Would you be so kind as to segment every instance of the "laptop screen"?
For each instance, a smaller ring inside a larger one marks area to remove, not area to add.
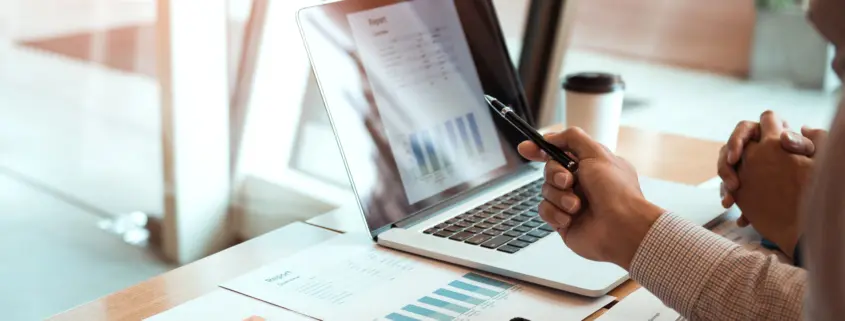
[[[489,0],[347,0],[301,10],[299,14],[299,23],[322,95],[354,189],[369,229],[374,234],[394,223],[444,204],[446,200],[469,194],[474,189],[519,169],[526,162],[516,153],[516,145],[524,139],[486,105],[484,94],[490,94],[509,104],[519,112],[525,112],[524,96],[506,48],[492,4]]]

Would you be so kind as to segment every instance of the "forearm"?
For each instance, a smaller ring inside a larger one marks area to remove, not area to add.
[[[690,320],[729,320],[738,319],[761,320],[797,320],[801,318],[806,281],[805,270],[779,263],[774,256],[768,257],[760,253],[749,251],[707,230],[666,213],[652,227],[644,239],[631,264],[631,277],[653,293],[671,307]]]

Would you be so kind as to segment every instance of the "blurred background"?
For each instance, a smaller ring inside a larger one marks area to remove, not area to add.
[[[160,37],[168,32],[159,21],[157,6],[164,0],[0,0],[0,309],[11,312],[11,320],[41,319],[157,275],[199,257],[174,258],[161,251],[162,224],[167,221],[166,197],[172,196],[162,180],[170,164],[165,160],[166,145],[162,88],[178,91],[178,86],[161,82]],[[724,142],[738,121],[757,119],[762,111],[770,108],[785,117],[793,128],[805,125],[827,129],[840,94],[840,84],[829,69],[832,49],[805,20],[801,6],[791,1],[717,0],[706,1],[632,0],[580,0],[572,6],[571,41],[565,56],[564,73],[591,70],[621,73],[628,86],[622,125]],[[206,36],[225,38],[228,100],[219,102],[230,108],[230,142],[232,171],[225,225],[229,231],[225,246],[244,241],[294,221],[304,220],[354,203],[337,147],[322,105],[293,17],[298,8],[321,2],[317,0],[224,0],[228,8],[225,32],[197,31]],[[495,0],[512,55],[519,55],[529,0]],[[200,82],[205,75],[192,75]],[[184,121],[174,126],[191,126]]]

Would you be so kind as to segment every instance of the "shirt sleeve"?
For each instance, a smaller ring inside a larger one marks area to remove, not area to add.
[[[636,253],[631,264],[631,277],[669,306],[690,320],[800,320],[802,316],[803,300],[806,284],[806,271],[781,262],[773,255],[769,256],[746,249],[697,225],[670,214],[664,214],[655,223],[647,234]]]

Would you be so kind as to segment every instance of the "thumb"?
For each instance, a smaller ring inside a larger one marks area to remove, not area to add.
[[[592,139],[589,135],[580,128],[576,127],[573,127],[561,132],[545,136],[548,142],[564,150],[574,153],[577,158],[581,160],[592,158],[597,158],[605,155],[608,151],[607,149],[597,142]]]
[[[828,136],[828,132],[824,130],[820,129],[816,129],[804,126],[801,130],[803,136],[808,138],[812,141],[815,146],[817,150],[821,148]]]
[[[789,131],[784,131],[781,135],[780,139],[782,147],[787,151],[791,153],[811,157],[815,152],[816,146],[812,140],[795,132]]]

